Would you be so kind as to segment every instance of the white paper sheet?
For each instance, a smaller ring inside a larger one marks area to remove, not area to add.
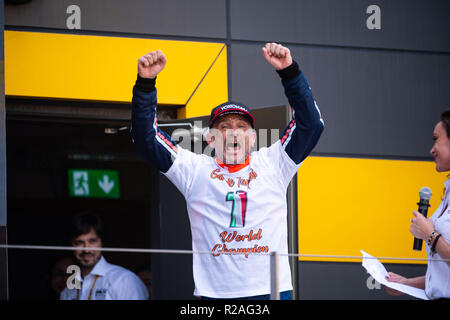
[[[398,283],[393,282],[389,282],[385,277],[389,275],[383,264],[378,260],[369,254],[361,250],[363,256],[362,265],[373,278],[379,283],[396,290],[421,299],[428,300],[430,299],[426,295],[424,290],[420,289],[410,286]]]

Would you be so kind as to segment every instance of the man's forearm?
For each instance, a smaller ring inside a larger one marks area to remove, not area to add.
[[[139,77],[133,89],[132,110],[132,132],[133,141],[140,155],[150,164],[162,172],[167,172],[172,164],[177,152],[176,143],[172,141],[170,136],[158,128],[157,122],[156,111],[157,100],[156,95],[156,90],[154,86],[154,79],[144,79]]]
[[[304,74],[300,70],[295,60],[291,66],[281,71],[277,71],[282,80],[286,96],[291,106],[294,110],[296,114],[295,115],[296,120],[304,127],[314,126],[320,123],[323,125],[323,121],[319,110],[314,99],[308,82]]]
[[[285,150],[292,160],[297,164],[301,163],[309,154],[315,146],[324,128],[320,113],[317,107],[306,79],[300,70],[295,60],[290,66],[282,70],[277,71],[282,80],[286,95],[293,110],[293,120],[289,123],[282,136],[281,142]]]

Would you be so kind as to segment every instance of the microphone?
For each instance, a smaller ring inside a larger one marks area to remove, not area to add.
[[[420,200],[418,204],[418,212],[422,214],[426,219],[428,211],[429,206],[430,208],[429,201],[432,195],[432,193],[431,189],[427,187],[424,187],[420,189],[419,194]],[[422,246],[423,240],[421,239],[414,238],[413,249],[413,250],[420,251],[422,250]]]

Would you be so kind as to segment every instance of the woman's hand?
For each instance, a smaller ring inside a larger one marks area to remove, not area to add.
[[[406,283],[408,279],[392,272],[388,272],[389,276],[385,278],[390,282],[395,282],[404,284],[408,284]],[[389,295],[394,296],[399,296],[404,294],[404,293],[388,287],[386,285],[386,291]]]
[[[422,214],[417,211],[414,211],[413,214],[414,216],[411,220],[410,232],[415,238],[424,240],[428,240],[429,235],[430,236],[434,229],[434,225],[432,220],[424,217]]]

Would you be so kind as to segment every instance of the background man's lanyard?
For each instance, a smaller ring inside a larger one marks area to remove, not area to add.
[[[99,276],[97,275],[96,275],[92,285],[90,289],[89,296],[88,295],[88,300],[91,300],[92,293],[95,286],[97,280]],[[77,294],[76,299],[79,300],[80,300],[80,289],[77,289]]]

